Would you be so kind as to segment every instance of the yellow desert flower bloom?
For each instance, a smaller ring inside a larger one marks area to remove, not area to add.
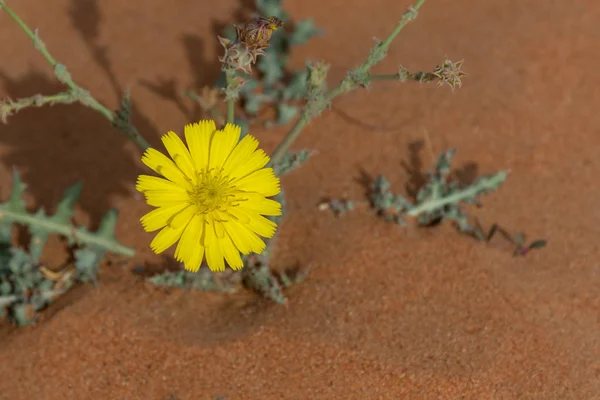
[[[142,217],[140,221],[147,232],[160,230],[149,246],[158,255],[178,242],[175,252],[175,258],[184,264],[186,270],[197,272],[204,257],[211,271],[225,271],[225,262],[234,270],[242,269],[243,264],[240,254],[261,253],[266,247],[265,242],[259,237],[272,238],[277,225],[264,216],[281,216],[281,204],[267,197],[280,194],[280,183],[272,168],[264,168],[270,159],[263,150],[257,148],[259,143],[252,135],[246,135],[240,140],[241,129],[238,125],[228,124],[221,130],[217,130],[214,121],[205,120],[185,126],[184,134],[187,145],[172,130],[161,138],[170,158],[153,148],[147,149],[142,158],[142,162],[162,177],[143,175],[138,177],[136,189],[145,195],[148,204],[157,208]]]

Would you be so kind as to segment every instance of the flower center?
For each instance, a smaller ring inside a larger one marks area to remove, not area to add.
[[[226,211],[228,207],[232,206],[235,199],[236,187],[230,184],[231,181],[228,176],[223,176],[222,171],[213,168],[209,170],[205,169],[200,172],[197,177],[197,183],[189,194],[191,203],[197,207],[197,213],[205,214],[217,210]]]

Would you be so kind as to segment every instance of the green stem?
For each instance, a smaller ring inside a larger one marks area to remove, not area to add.
[[[21,28],[29,37],[33,41],[36,48],[47,60],[54,68],[58,64],[57,60],[50,54],[44,45],[40,45],[40,41],[36,33],[33,32],[24,22],[12,9],[8,7],[4,1],[0,1],[0,7],[5,10],[8,14]],[[68,85],[71,89],[75,89],[77,87]]]
[[[305,125],[310,121],[311,117],[309,107],[305,106],[301,115],[294,125],[277,147],[272,154],[269,165],[273,165],[280,161],[289,148],[297,139]],[[385,53],[394,39],[401,31],[407,23],[415,18],[418,10],[424,4],[425,0],[417,0],[414,5],[407,10],[396,27],[384,41],[379,44],[376,50],[380,54]],[[337,87],[328,92],[325,96],[326,101],[330,102],[336,97],[357,87],[358,83],[353,81],[349,81],[348,74],[340,83]],[[383,59],[377,56],[372,52],[365,62],[355,70],[355,74],[366,74],[372,66],[373,66]],[[378,77],[373,80],[381,80],[398,79],[398,74],[391,74],[387,75],[371,75],[367,80]]]
[[[279,162],[285,154],[289,148],[297,138],[306,124],[311,120],[310,113],[306,107],[305,107],[299,119],[295,123],[291,129],[282,140],[272,154],[269,162],[267,166],[272,166]]]
[[[235,100],[232,95],[227,100],[227,120],[226,118],[227,123],[234,123],[234,118]],[[228,87],[231,88],[234,83],[235,74],[234,70],[228,68],[225,72],[226,72],[226,82]]]
[[[116,122],[114,113],[99,102],[87,91],[82,88],[73,81],[65,66],[59,63],[50,53],[47,49],[45,43],[39,38],[38,34],[30,29],[25,23],[4,1],[0,0],[0,8],[4,10],[20,27],[33,42],[34,46],[46,59],[53,68],[57,79],[67,86],[71,91],[71,95],[81,103],[86,106],[93,109],[101,114],[112,123]],[[150,145],[137,131],[133,126],[126,133],[142,150],[146,150]]]
[[[501,171],[487,178],[483,178],[471,186],[462,190],[447,196],[430,200],[417,205],[406,212],[406,215],[416,217],[424,213],[430,212],[441,208],[449,204],[455,204],[473,198],[479,194],[488,191],[495,190],[501,183],[505,181],[508,175],[508,171]]]
[[[368,76],[368,81],[371,82],[380,81],[399,80],[399,74],[376,74],[374,75],[372,74]]]
[[[399,23],[386,39],[381,43],[381,49],[387,51],[392,42],[398,35],[402,30],[407,23],[415,19],[417,15],[417,12],[421,7],[424,4],[425,0],[417,0],[414,5],[407,10],[403,15]],[[367,60],[359,69],[362,72],[367,72],[369,69],[380,61],[375,57],[370,56]]]
[[[64,225],[47,219],[41,220],[34,215],[30,215],[25,213],[20,213],[9,210],[0,210],[0,220],[4,217],[8,217],[9,221],[33,227],[39,227],[48,232],[55,233],[82,243],[100,246],[106,249],[111,253],[131,257],[135,256],[135,249],[122,245],[114,240],[99,237],[93,233],[85,231],[81,229],[74,229],[69,225]]]

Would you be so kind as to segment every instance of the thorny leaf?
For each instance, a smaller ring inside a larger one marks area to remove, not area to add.
[[[313,37],[322,34],[322,30],[315,27],[313,19],[308,19],[294,24],[294,31],[289,40],[290,44],[294,45],[303,44]]]
[[[286,152],[280,161],[276,163],[273,167],[274,171],[277,176],[282,176],[289,173],[303,164],[315,153],[311,150],[304,149],[299,151],[293,152]]]
[[[415,205],[400,194],[394,194],[391,190],[389,182],[383,176],[379,176],[372,186],[371,201],[378,213],[388,220],[395,221],[399,225],[404,225],[403,215],[409,215],[418,218],[419,223],[426,226],[440,221],[444,219],[451,220],[460,231],[470,234],[481,240],[485,239],[483,233],[469,224],[468,219],[461,206],[461,202],[472,203],[478,202],[478,196],[491,191],[495,191],[506,179],[507,173],[502,171],[492,175],[479,178],[470,185],[463,186],[456,182],[449,181],[449,176],[451,169],[451,161],[456,152],[453,148],[440,154],[435,165],[435,169],[427,174],[429,180],[418,192]]]

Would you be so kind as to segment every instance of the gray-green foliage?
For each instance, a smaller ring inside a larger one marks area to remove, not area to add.
[[[287,67],[291,51],[293,46],[303,44],[316,35],[321,34],[321,30],[317,29],[311,19],[291,23],[289,16],[283,9],[283,0],[257,0],[256,5],[259,15],[264,17],[273,16],[277,17],[284,21],[284,26],[273,33],[269,42],[269,47],[266,51],[266,56],[259,57],[257,65],[261,76],[257,79],[247,76],[243,76],[248,80],[240,90],[240,96],[243,101],[245,112],[250,116],[256,115],[265,104],[275,107],[277,114],[276,120],[267,124],[284,124],[290,121],[298,114],[299,108],[293,103],[306,98],[306,88],[307,74],[306,70],[296,71],[289,71]],[[229,28],[222,34],[232,41],[235,37],[235,32],[233,28]],[[226,85],[224,75],[218,81],[218,86],[224,88]]]
[[[451,171],[451,161],[457,150],[451,149],[440,154],[433,171],[427,173],[428,182],[418,191],[415,204],[401,195],[392,192],[389,181],[382,175],[378,176],[372,186],[371,201],[376,210],[387,220],[404,225],[404,215],[416,217],[421,225],[428,225],[444,219],[453,221],[459,230],[472,235],[481,240],[485,240],[485,235],[477,228],[469,224],[468,218],[461,207],[461,203],[476,203],[480,195],[496,190],[506,180],[508,173],[504,170],[491,175],[482,177],[469,185],[464,185],[457,181],[448,178]]]
[[[117,210],[110,210],[103,219],[97,232],[92,232],[84,227],[74,227],[71,222],[75,205],[83,188],[79,182],[66,190],[53,215],[47,215],[42,208],[34,212],[28,212],[23,196],[26,186],[21,180],[19,173],[15,170],[13,177],[13,184],[8,201],[0,204],[0,316],[7,316],[21,326],[33,321],[34,313],[47,305],[52,299],[68,289],[75,280],[84,282],[95,278],[98,266],[107,251],[127,256],[134,256],[134,250],[120,244],[115,238],[114,231],[117,218]],[[67,243],[73,248],[75,272],[68,281],[61,282],[61,287],[57,288],[54,281],[47,278],[40,270],[40,259],[45,245],[50,234],[57,234],[67,239]],[[27,250],[11,246],[11,234],[14,223],[27,226],[31,239]]]

